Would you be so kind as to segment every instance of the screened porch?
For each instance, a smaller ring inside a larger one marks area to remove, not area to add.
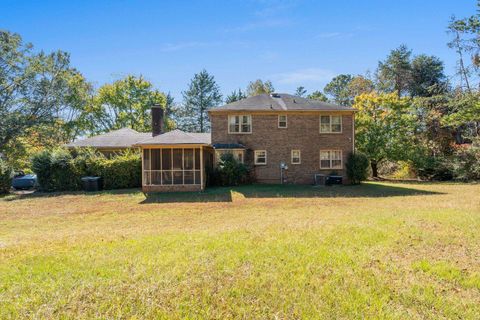
[[[201,147],[191,148],[173,148],[164,147],[160,148],[147,148],[143,149],[143,185],[148,186],[196,185],[201,186],[203,179],[203,153]]]

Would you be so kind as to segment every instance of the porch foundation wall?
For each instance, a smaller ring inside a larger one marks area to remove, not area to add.
[[[202,191],[202,189],[201,185],[146,185],[142,186],[142,191],[146,193],[153,192],[180,192],[184,191],[187,192],[198,191]]]

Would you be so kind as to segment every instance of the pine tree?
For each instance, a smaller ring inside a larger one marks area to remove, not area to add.
[[[294,94],[295,96],[304,97],[307,92],[307,90],[302,86],[298,86]]]
[[[213,75],[211,75],[204,69],[200,73],[195,74],[189,85],[188,89],[182,93],[183,97],[183,105],[179,112],[181,115],[181,122],[177,124],[179,128],[193,132],[206,132],[210,129],[210,125],[207,112],[211,108],[218,105],[222,102],[222,96],[219,87],[215,81]]]
[[[227,104],[230,103],[240,100],[244,99],[247,97],[245,93],[240,90],[242,89],[238,89],[238,91],[236,90],[234,90],[231,94],[226,97],[226,101],[225,101]]]

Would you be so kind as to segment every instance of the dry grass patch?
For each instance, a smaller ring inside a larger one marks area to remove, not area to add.
[[[394,184],[370,183],[359,187],[320,188],[289,186],[246,186],[233,189],[210,189],[206,194],[177,194],[146,197],[135,189],[119,193],[80,194],[60,194],[48,196],[7,197],[0,200],[0,318],[281,318],[381,318],[392,319],[415,318],[478,318],[480,314],[480,197],[480,184]]]

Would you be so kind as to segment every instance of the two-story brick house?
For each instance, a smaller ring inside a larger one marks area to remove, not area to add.
[[[144,192],[173,191],[189,191],[204,190],[206,183],[206,171],[217,163],[222,154],[231,153],[240,161],[249,165],[256,180],[261,183],[281,183],[314,184],[316,174],[328,175],[334,173],[343,176],[346,182],[345,164],[348,154],[354,150],[354,109],[285,94],[265,94],[251,97],[209,110],[211,125],[211,133],[189,133],[179,130],[163,132],[163,109],[157,105],[152,108],[152,134],[138,133],[132,130],[123,129],[67,145],[73,148],[78,147],[111,148],[140,148],[142,156],[142,188]]]
[[[211,143],[215,150],[216,158],[227,152],[232,152],[238,160],[243,161],[252,166],[256,180],[261,183],[284,183],[313,184],[315,174],[329,174],[333,172],[345,177],[345,162],[348,155],[354,148],[354,109],[314,100],[307,99],[286,94],[262,94],[209,110],[211,126]]]

